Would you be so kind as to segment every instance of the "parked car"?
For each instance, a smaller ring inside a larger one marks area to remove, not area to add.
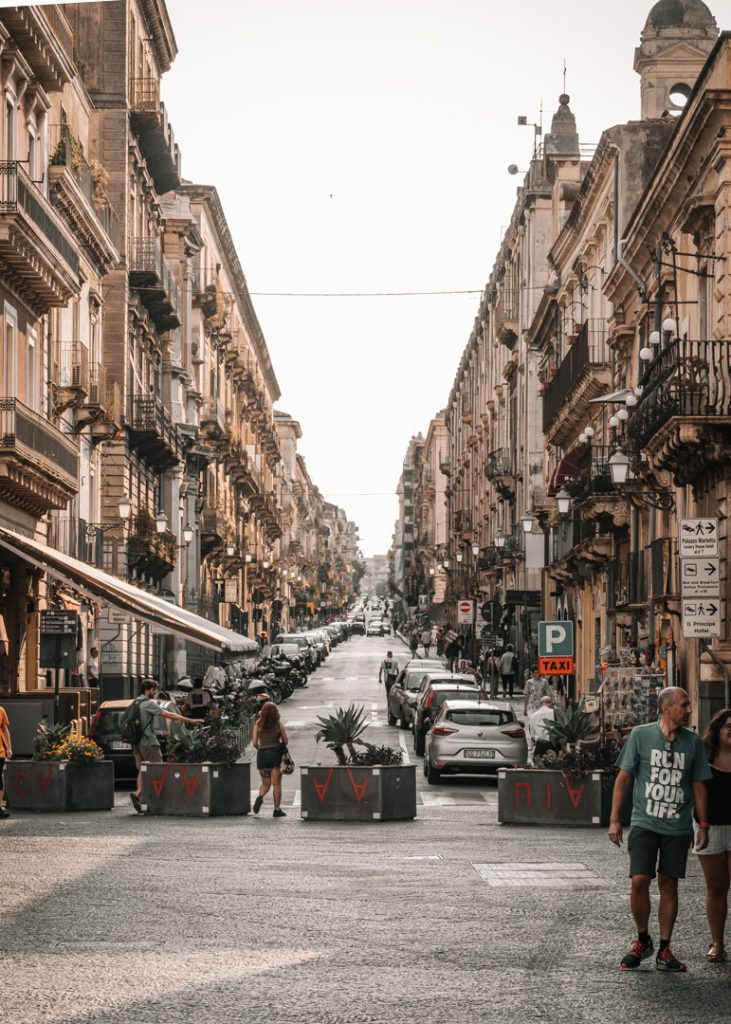
[[[316,668],[319,662],[317,652],[313,640],[303,633],[283,633],[278,635],[275,639],[275,644],[286,643],[296,643],[305,655],[310,670]]]
[[[383,636],[383,631],[381,620],[371,620],[368,624],[366,632],[366,636]]]
[[[135,780],[137,772],[131,744],[123,740],[120,731],[120,722],[124,712],[132,702],[130,699],[103,701],[99,706],[89,728],[89,737],[102,748],[106,759],[111,760],[114,764],[115,781],[124,780]],[[164,757],[167,736],[164,726],[156,731]],[[162,723],[164,719],[158,719]]]
[[[414,750],[417,755],[423,755],[425,748],[425,738],[438,711],[444,701],[450,699],[479,700],[481,696],[481,691],[470,678],[460,677],[451,679],[438,678],[433,682],[420,694],[414,713]]]
[[[439,784],[444,773],[495,774],[501,767],[524,765],[527,759],[527,747],[524,729],[511,709],[489,701],[466,701],[462,699],[449,699],[443,702],[426,737],[424,772],[430,784]]]
[[[413,722],[413,712],[420,683],[427,669],[444,671],[443,665],[437,661],[429,661],[418,659],[411,659],[399,674],[389,693],[387,702],[388,706],[387,711],[389,725],[396,725],[397,721],[404,730],[410,728]]]

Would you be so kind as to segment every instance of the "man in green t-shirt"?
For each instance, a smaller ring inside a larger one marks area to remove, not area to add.
[[[678,879],[685,877],[687,858],[693,839],[692,811],[694,805],[700,823],[696,849],[703,849],[708,843],[708,826],[706,820],[706,788],[703,781],[712,777],[703,743],[698,735],[687,727],[691,708],[688,693],[677,686],[661,690],[658,700],[660,715],[658,722],[634,727],[617,761],[619,770],[614,789],[608,838],[619,847],[622,843],[620,812],[627,789],[633,784],[633,806],[628,844],[630,857],[631,907],[639,935],[621,961],[621,969],[634,969],[655,951],[648,931],[650,911],[650,883],[658,874],[660,945],[656,958],[656,969],[684,973],[687,967],[670,952],[670,941],[678,910]]]

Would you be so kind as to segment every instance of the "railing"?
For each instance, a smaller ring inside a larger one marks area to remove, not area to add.
[[[224,403],[221,399],[217,398],[209,398],[205,400],[202,406],[200,417],[201,425],[205,422],[213,422],[217,423],[223,428],[225,424],[226,415]]]
[[[94,362],[89,364],[89,390],[88,401],[90,405],[110,406],[110,397],[107,390],[107,378],[106,369],[100,362]]]
[[[0,166],[0,216],[4,214],[17,214],[22,211],[33,223],[77,276],[79,272],[79,255],[72,239],[50,203],[39,190],[18,161],[1,161]]]
[[[556,375],[547,388],[543,401],[543,429],[546,430],[581,379],[587,367],[604,365],[607,360],[607,348],[605,338],[595,333],[590,338],[589,322],[587,321],[582,327],[574,343],[557,369]]]
[[[171,448],[178,448],[178,433],[175,424],[169,411],[157,397],[143,396],[133,396],[131,421],[130,425],[134,431],[145,433],[155,433],[168,442]]]
[[[160,107],[160,84],[159,79],[151,77],[131,78],[130,83],[130,106],[132,110],[144,113],[159,113]]]
[[[71,172],[79,188],[93,210],[97,219],[117,249],[120,241],[119,222],[111,206],[101,183],[100,173],[95,177],[94,171],[85,159],[80,141],[73,135],[68,124],[51,125],[49,131],[50,166],[64,166]]]
[[[567,556],[572,550],[584,541],[594,537],[600,536],[600,528],[598,523],[585,520],[576,516],[562,520],[555,529],[554,537],[553,556],[554,561],[560,560]]]
[[[609,609],[630,605],[637,606],[646,604],[649,598],[648,577],[648,560],[646,551],[631,553],[625,560],[609,562]]]
[[[463,532],[470,532],[472,529],[472,517],[470,511],[456,511],[453,515],[453,530],[458,533]]]
[[[502,477],[510,477],[514,476],[514,462],[513,453],[510,449],[502,448],[492,452],[488,455],[485,467],[485,475],[488,480],[493,480]]]
[[[201,532],[222,537],[226,534],[226,518],[221,510],[209,506],[202,509],[200,515]]]
[[[15,398],[0,399],[0,452],[15,451],[20,453],[23,448],[33,463],[42,465],[52,462],[77,484],[79,469],[79,455],[77,446],[52,424]]]
[[[628,424],[628,434],[638,448],[644,448],[651,439],[671,418],[684,416],[707,417],[727,417],[731,415],[731,341],[694,341],[675,339],[657,355],[642,379],[643,394]]]
[[[593,445],[587,448],[585,455],[578,467],[575,474],[565,485],[570,495],[580,500],[593,495],[604,495],[616,493],[616,489],[612,481],[609,463],[610,457],[615,449],[609,446]]]
[[[181,310],[180,299],[180,291],[172,271],[163,253],[159,240],[155,238],[137,238],[131,240],[129,263],[129,270],[133,273],[154,275],[166,294],[173,309],[177,311]]]

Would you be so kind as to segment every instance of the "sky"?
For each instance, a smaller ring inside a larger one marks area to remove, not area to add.
[[[299,420],[303,433],[300,445],[313,481],[358,524],[365,556],[388,551],[399,506],[395,492],[408,442],[445,405],[522,178],[507,174],[510,163],[527,170],[535,129],[516,125],[519,114],[537,123],[543,105],[546,131],[566,82],[582,143],[597,143],[603,128],[639,117],[639,79],[633,70],[633,56],[652,2],[563,0],[556,4],[530,0],[166,0],[180,54],[163,80],[162,93],[182,153],[184,178],[217,186],[283,394],[277,406]],[[262,293],[470,292],[476,294],[364,297],[284,297]],[[731,29],[731,0],[710,0],[720,29]]]

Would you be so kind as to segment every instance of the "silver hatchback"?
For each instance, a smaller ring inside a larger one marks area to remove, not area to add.
[[[444,773],[495,774],[500,768],[524,765],[527,759],[527,747],[524,729],[512,710],[500,702],[447,700],[443,703],[426,738],[424,773],[431,784],[439,784]]]

